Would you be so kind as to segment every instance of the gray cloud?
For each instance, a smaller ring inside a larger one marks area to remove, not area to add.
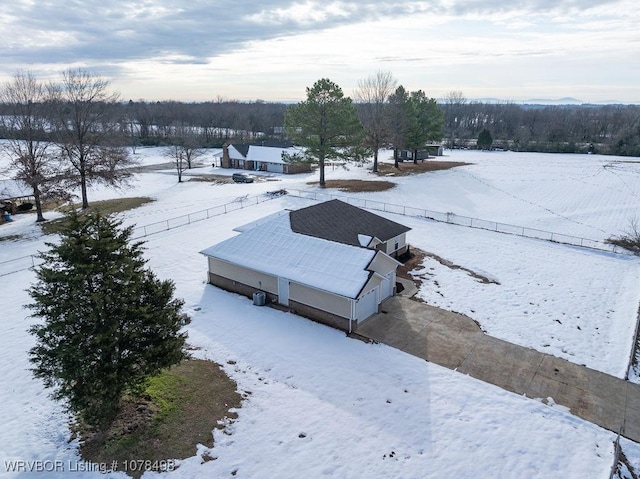
[[[326,1],[316,3],[314,15],[307,19],[289,15],[282,15],[282,11],[306,2],[287,0],[264,0],[260,2],[241,0],[189,0],[168,2],[157,0],[132,1],[112,0],[46,1],[30,2],[16,0],[9,6],[0,6],[0,16],[5,18],[0,39],[0,56],[5,62],[63,64],[74,62],[99,62],[104,64],[152,58],[178,63],[204,63],[211,57],[239,49],[248,42],[269,39],[376,19],[395,18],[427,11],[437,15],[486,15],[512,10],[555,11],[563,12],[611,3],[614,0],[498,0],[491,2],[484,0],[461,0],[452,4],[443,2],[392,1],[380,2],[349,0],[334,4]]]

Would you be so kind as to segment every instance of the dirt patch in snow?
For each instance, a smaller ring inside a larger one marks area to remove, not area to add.
[[[385,191],[393,188],[397,185],[393,182],[378,180],[362,180],[352,179],[350,180],[326,180],[325,184],[325,188],[334,188],[344,192],[356,193],[361,192],[374,192]],[[319,182],[309,182],[308,185],[317,185]]]
[[[82,440],[80,450],[83,459],[97,464],[116,465],[114,470],[123,471],[137,479],[147,470],[172,470],[175,466],[174,460],[187,458],[197,454],[196,448],[199,443],[209,448],[214,446],[212,432],[214,428],[223,428],[238,416],[231,410],[240,407],[241,396],[237,393],[237,384],[228,377],[218,364],[203,360],[187,360],[153,378],[144,393],[136,397],[129,397],[123,400],[119,414],[110,426],[103,430],[93,430],[79,425],[76,429]]]
[[[396,272],[397,276],[406,279],[413,281],[418,288],[422,282],[411,273],[422,265],[424,259],[427,255],[427,253],[415,247],[411,247],[408,251],[399,257],[398,259],[402,264],[398,267]]]
[[[403,264],[397,268],[397,276],[407,279],[412,280],[419,289],[424,277],[415,273],[416,270],[421,269],[425,258],[429,257],[436,260],[441,264],[451,269],[457,269],[465,272],[475,279],[485,284],[500,284],[499,282],[483,275],[468,268],[456,264],[433,253],[427,252],[411,246],[409,251],[397,259]]]
[[[471,165],[471,163],[459,162],[451,161],[428,160],[424,161],[418,161],[417,165],[412,162],[399,162],[396,169],[393,163],[379,163],[378,168],[378,175],[383,176],[403,176],[428,172],[451,169],[455,167]]]
[[[425,255],[436,260],[441,264],[451,269],[458,269],[464,271],[472,277],[485,284],[501,284],[497,281],[489,278],[483,275],[465,267],[456,264],[439,256],[432,253],[425,253]]]

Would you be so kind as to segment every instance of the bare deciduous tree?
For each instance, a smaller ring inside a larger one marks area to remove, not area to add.
[[[2,150],[8,155],[14,178],[23,182],[32,189],[34,198],[38,222],[45,221],[42,205],[43,196],[55,191],[55,181],[59,173],[59,165],[52,153],[53,148],[47,137],[47,124],[44,110],[47,100],[46,87],[29,72],[18,72],[0,89],[0,101],[9,108],[6,115],[0,117],[8,139],[2,143]]]
[[[178,182],[182,182],[182,173],[187,169],[192,169],[194,161],[205,153],[204,149],[199,147],[199,143],[196,133],[184,124],[180,124],[171,128],[171,133],[168,139],[172,145],[165,150],[165,156],[169,157],[175,165],[178,176]]]
[[[63,71],[61,83],[50,85],[50,93],[53,99],[52,104],[54,108],[53,120],[54,130],[62,156],[69,164],[69,180],[80,186],[82,199],[82,209],[88,208],[87,187],[94,183],[101,183],[111,186],[122,186],[131,174],[127,168],[135,164],[124,147],[125,141],[114,141],[120,136],[116,133],[117,119],[113,117],[114,105],[119,99],[119,94],[109,92],[109,81],[99,76],[81,69]]]
[[[378,172],[378,151],[389,141],[391,134],[390,117],[388,113],[388,105],[389,97],[394,93],[397,83],[391,72],[378,71],[378,72],[358,82],[358,88],[355,93],[360,120],[366,133],[366,143],[373,151],[373,172]]]
[[[444,100],[446,106],[445,110],[448,114],[444,116],[446,133],[449,138],[449,147],[452,148],[456,147],[456,139],[459,135],[458,131],[462,120],[463,110],[464,105],[468,102],[462,91],[454,90],[446,94]]]

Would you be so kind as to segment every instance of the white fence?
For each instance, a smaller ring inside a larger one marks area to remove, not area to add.
[[[408,216],[424,218],[451,224],[532,238],[581,247],[596,249],[609,252],[620,253],[630,253],[623,248],[602,241],[521,226],[495,222],[476,218],[458,215],[451,212],[441,212],[409,206],[393,204],[343,195],[312,191],[304,191],[287,189],[288,195],[320,201],[325,201],[333,199],[337,199],[362,208]]]
[[[630,253],[623,248],[601,241],[531,228],[458,215],[450,212],[440,212],[408,206],[387,203],[348,196],[317,191],[306,191],[291,189],[287,189],[250,197],[246,196],[240,197],[231,202],[218,206],[142,226],[135,227],[131,239],[138,239],[204,220],[274,199],[285,194],[294,197],[322,201],[337,199],[362,208],[407,216],[418,217],[451,224],[538,239],[564,244],[616,253]],[[37,266],[41,261],[37,255],[29,255],[0,262],[0,277]]]
[[[218,206],[161,221],[142,226],[134,227],[132,234],[132,239],[137,239],[141,238],[200,221],[204,220],[274,199],[282,195],[282,192],[275,192],[262,195],[250,197],[248,195],[237,198],[231,202]],[[0,262],[0,277],[26,270],[39,265],[43,262],[38,255],[29,255]]]

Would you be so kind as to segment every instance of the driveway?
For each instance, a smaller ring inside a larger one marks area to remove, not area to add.
[[[383,343],[434,363],[498,386],[506,390],[531,398],[552,399],[555,403],[568,407],[572,414],[617,433],[622,429],[622,435],[636,442],[640,442],[640,386],[618,378],[524,347],[513,344],[484,334],[476,323],[469,317],[430,306],[402,296],[395,296],[382,303],[382,312],[373,316],[357,327],[357,334],[374,341]]]

